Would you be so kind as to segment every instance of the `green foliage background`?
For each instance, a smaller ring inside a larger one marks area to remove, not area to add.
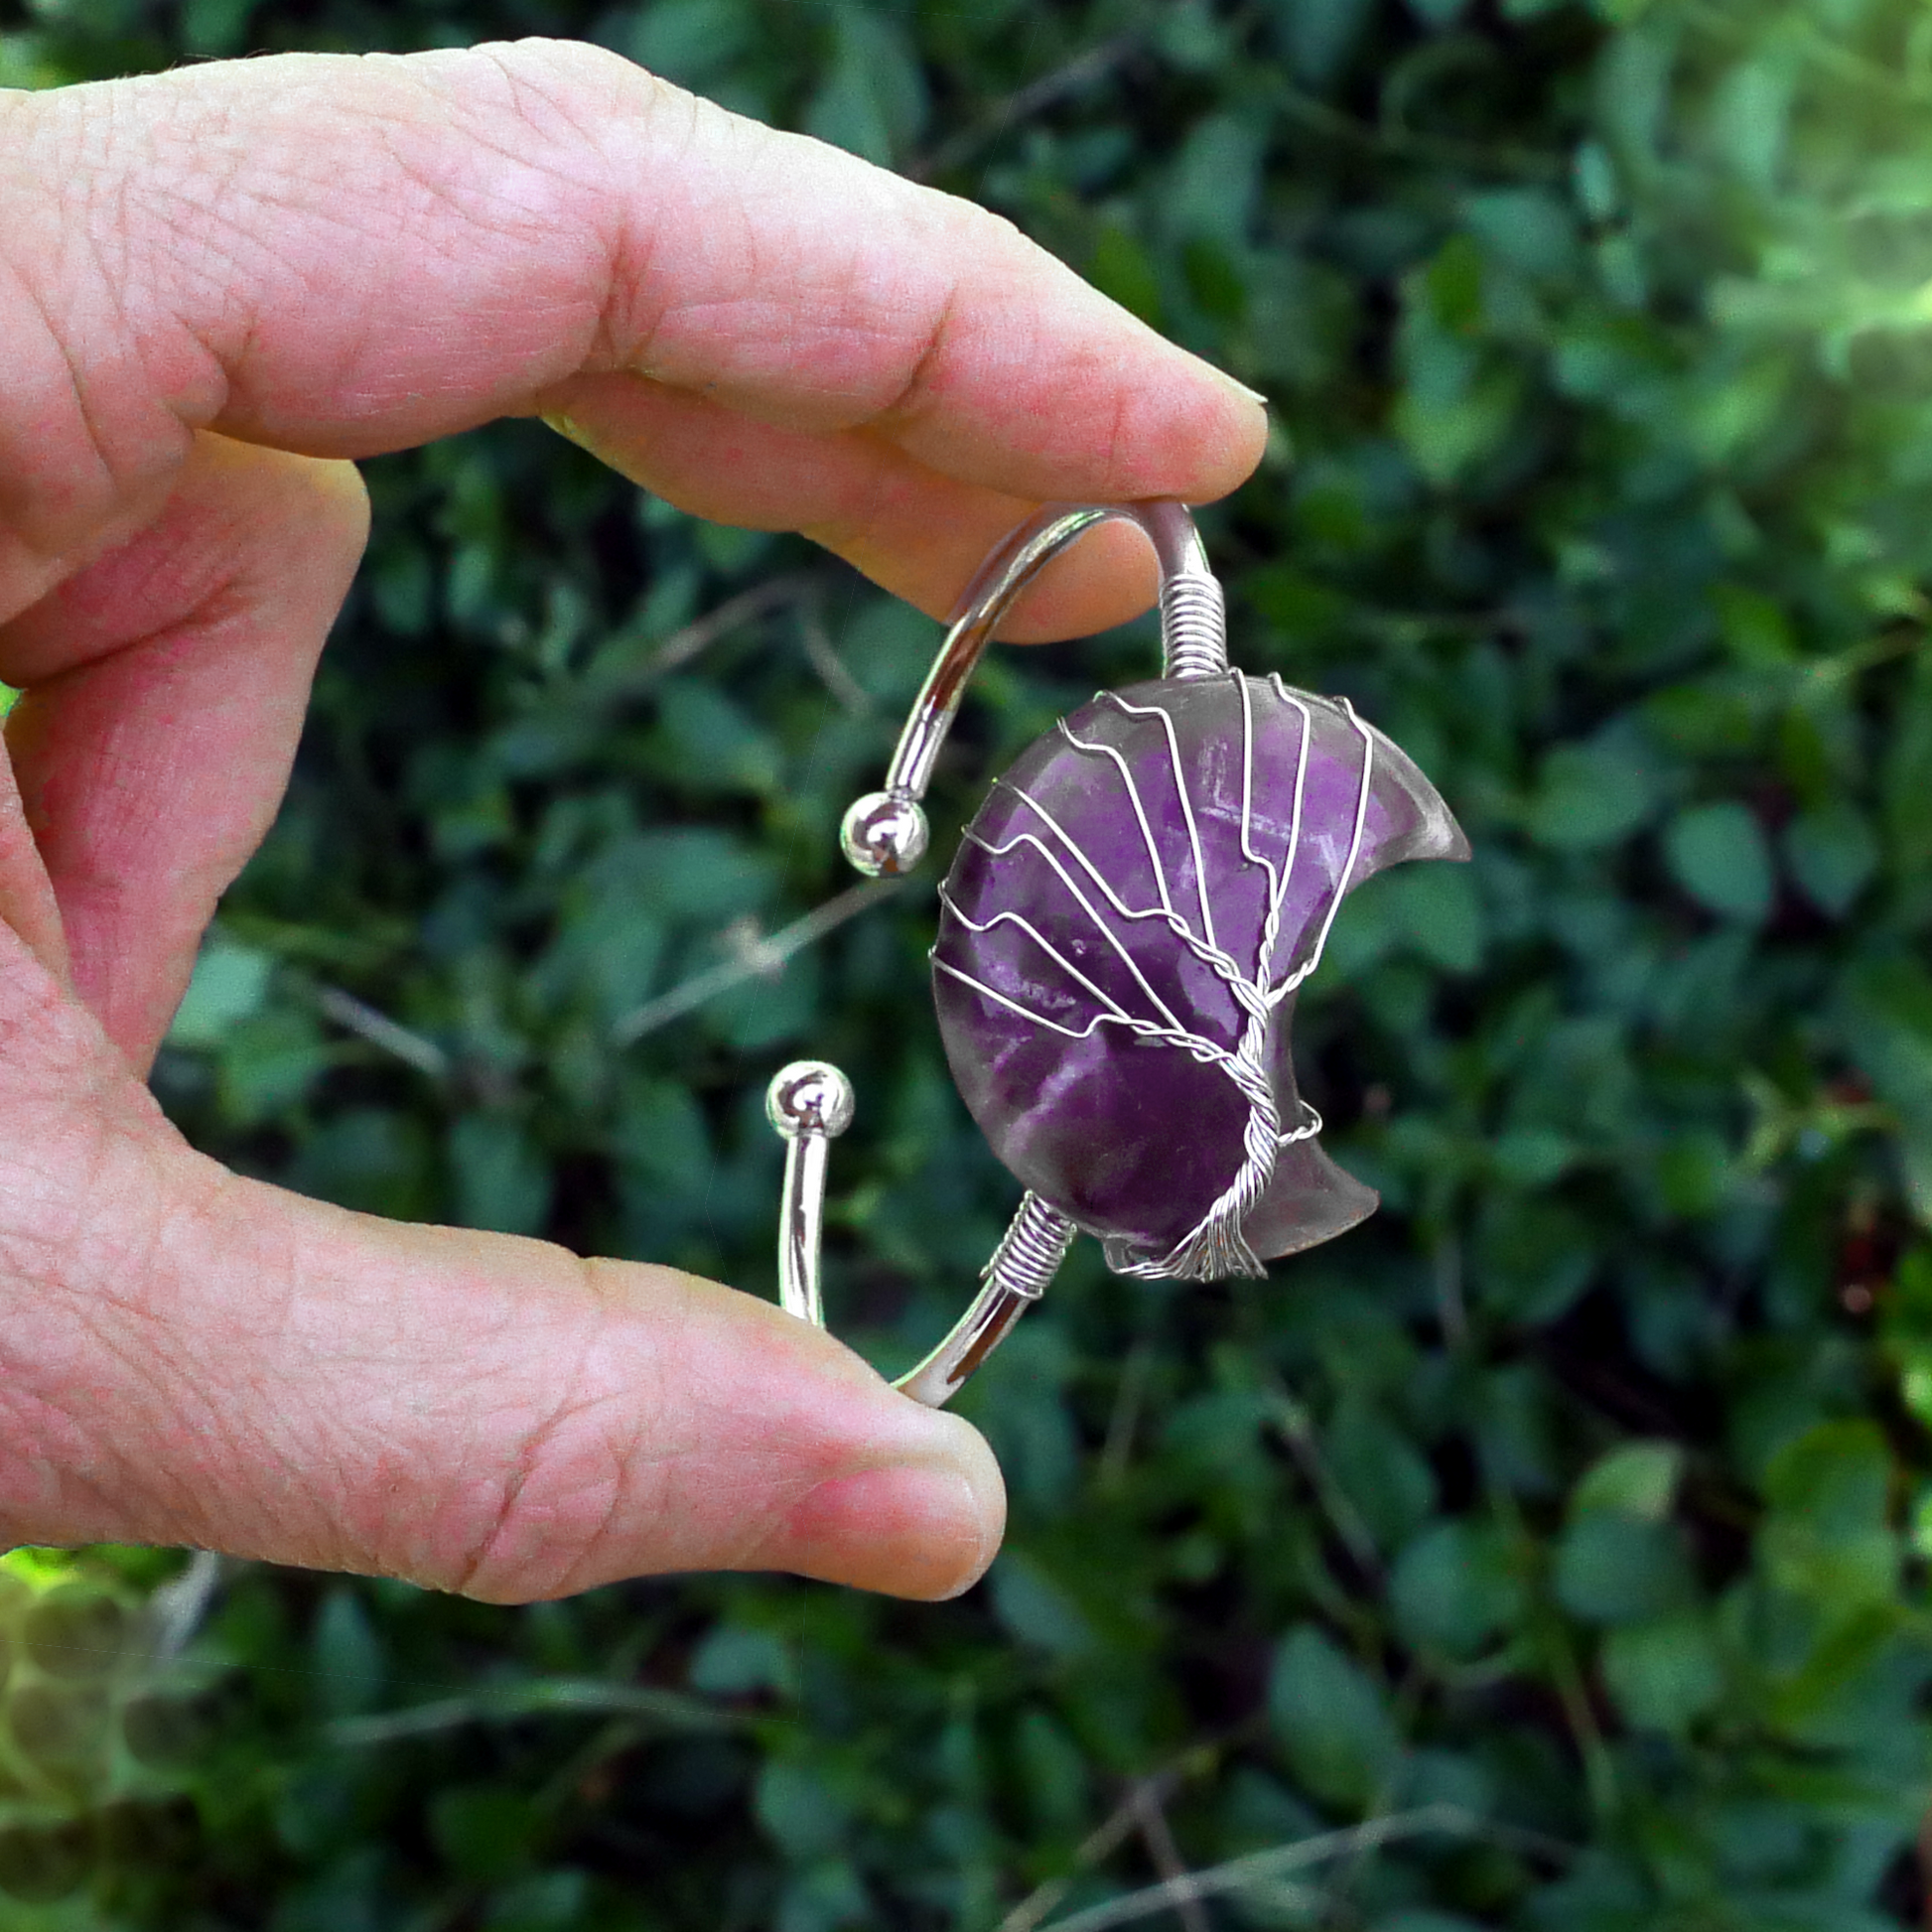
[[[1257,1284],[1185,1291],[1113,1282],[1085,1255],[968,1395],[1013,1483],[1013,1536],[988,1585],[955,1606],[910,1608],[775,1579],[651,1583],[511,1612],[380,1585],[248,1570],[223,1581],[178,1695],[227,1668],[154,1853],[115,1856],[126,1799],[51,1784],[34,1801],[102,1849],[90,1881],[8,1925],[325,1928],[723,1928],[1339,1927],[1375,1932],[1799,1932],[1919,1923],[1932,1534],[1932,13],[1918,0],[45,0],[0,36],[0,78],[31,86],[265,48],[403,49],[538,31],[598,39],[738,109],[803,128],[999,207],[1126,305],[1269,393],[1279,433],[1260,477],[1204,518],[1248,666],[1350,697],[1437,777],[1477,846],[1474,866],[1398,872],[1357,897],[1303,1007],[1302,1063],[1340,1160],[1385,1190],[1375,1223]],[[289,806],[224,912],[156,1082],[197,1140],[242,1167],[364,1208],[519,1229],[768,1288],[777,1152],[759,1111],[768,1071],[808,1047],[854,1072],[862,1114],[836,1156],[832,1292],[843,1330],[892,1368],[940,1330],[1013,1202],[943,1076],[920,971],[931,901],[911,894],[627,1046],[643,1005],[843,890],[832,835],[844,799],[873,782],[935,632],[796,542],[694,526],[531,425],[369,465],[377,536],[328,664]],[[941,778],[942,820],[1063,706],[1148,661],[1143,628],[992,667]],[[1176,1917],[1128,1896],[1171,1870],[1301,1845]],[[0,1880],[60,1891],[17,1831]],[[106,1552],[82,1564],[141,1586],[154,1561]],[[691,622],[764,586],[701,650]]]

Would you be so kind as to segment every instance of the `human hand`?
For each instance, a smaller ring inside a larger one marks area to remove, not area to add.
[[[236,1176],[187,1147],[142,1084],[218,897],[268,826],[287,779],[315,659],[361,554],[367,506],[350,459],[412,446],[504,415],[543,413],[637,482],[704,517],[805,531],[922,609],[942,614],[991,543],[1041,498],[1216,497],[1251,470],[1264,438],[1261,410],[1231,383],[1143,329],[995,217],[816,144],[738,120],[589,46],[530,43],[407,59],[283,57],[0,101],[0,679],[24,687],[0,761],[0,1541],[182,1543],[288,1563],[397,1575],[496,1601],[555,1595],[632,1574],[770,1567],[922,1597],[969,1586],[998,1547],[1005,1502],[992,1454],[966,1423],[908,1402],[835,1340],[756,1299],[663,1268],[580,1259],[536,1241],[380,1222]],[[1155,586],[1138,537],[1118,526],[1091,537],[1034,592],[1020,634],[1078,634],[1145,609]]]

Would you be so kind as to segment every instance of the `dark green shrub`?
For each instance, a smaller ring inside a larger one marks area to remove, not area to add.
[[[1379,1220],[1264,1283],[1196,1292],[1123,1285],[1080,1261],[969,1396],[1014,1487],[1011,1549],[973,1599],[915,1610],[767,1579],[642,1585],[521,1613],[256,1571],[232,1578],[205,1641],[245,1688],[197,1767],[194,1849],[113,1883],[125,1923],[278,1926],[986,1927],[1068,1923],[1183,1861],[1228,1882],[1198,1924],[1680,1932],[1914,1923],[1928,1763],[1925,1557],[1932,1534],[1932,656],[1924,647],[1932,540],[1932,38],[1904,1],[1272,0],[1256,6],[674,0],[103,5],[40,9],[0,59],[32,83],[262,47],[404,47],[537,30],[598,37],[737,105],[915,169],[1006,211],[1121,301],[1270,393],[1281,435],[1255,483],[1203,518],[1234,595],[1238,656],[1355,700],[1442,783],[1478,847],[1471,869],[1388,877],[1355,899],[1302,1013],[1303,1067],[1342,1160],[1384,1190]],[[198,1140],[242,1167],[364,1206],[484,1221],[767,1286],[776,1151],[759,1116],[763,1078],[802,1043],[854,1072],[862,1113],[836,1160],[832,1288],[848,1332],[897,1367],[950,1315],[1013,1198],[944,1083],[918,970],[930,906],[912,895],[672,1025],[630,1037],[638,1009],[843,888],[831,836],[845,798],[872,782],[934,632],[790,541],[694,527],[528,424],[369,466],[378,533],[332,657],[288,810],[224,912],[156,1083]],[[943,819],[1065,703],[1147,664],[1146,626],[992,666],[940,784]],[[668,677],[651,660],[696,616],[773,582],[782,592]]]

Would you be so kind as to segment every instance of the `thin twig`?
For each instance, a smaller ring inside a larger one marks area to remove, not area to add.
[[[1913,85],[1909,70],[1903,83],[1894,70],[1819,34],[1808,34],[1794,44],[1802,58],[1826,69],[1836,78],[1871,89],[1892,102],[1919,104],[1927,97],[1925,88]],[[1685,8],[1683,17],[1689,24],[1730,44],[1733,49],[1741,45],[1756,46],[1757,25],[1754,10],[1747,10],[1745,19],[1732,19],[1721,6],[1695,5]]]
[[[1384,1572],[1376,1541],[1363,1516],[1332,1473],[1320,1451],[1312,1423],[1304,1407],[1277,1382],[1271,1386],[1273,1412],[1282,1437],[1310,1484],[1320,1507],[1358,1567],[1368,1576],[1379,1579]]]
[[[1135,1343],[1122,1368],[1098,1462],[1096,1481],[1103,1490],[1117,1489],[1126,1479],[1131,1461],[1135,1438],[1145,1406],[1155,1353],[1144,1341]]]
[[[735,956],[640,1005],[614,1025],[610,1038],[615,1046],[625,1047],[753,978],[776,973],[789,959],[883,899],[903,890],[902,880],[875,880],[854,886],[771,935],[745,943]]]
[[[1540,179],[1560,179],[1568,165],[1562,156],[1504,143],[1491,144],[1393,128],[1375,127],[1358,120],[1304,89],[1284,83],[1275,97],[1285,116],[1325,137],[1373,154],[1384,154],[1439,166]]]
[[[815,590],[820,582],[817,572],[799,571],[769,579],[736,595],[671,633],[645,661],[629,669],[616,670],[599,679],[594,672],[588,682],[598,697],[639,692],[685,664],[750,621]]]
[[[343,989],[325,985],[318,990],[317,1002],[324,1015],[347,1031],[436,1080],[449,1077],[452,1060],[447,1051],[426,1037],[407,1029]]]
[[[876,708],[870,695],[854,676],[833,645],[818,608],[808,604],[800,613],[801,639],[808,663],[841,706],[852,716],[867,716]]]
[[[1469,1331],[1466,1305],[1462,1287],[1463,1259],[1460,1238],[1450,1232],[1438,1243],[1432,1261],[1432,1277],[1440,1322],[1450,1349],[1460,1349],[1467,1345]]]
[[[1892,629],[1862,644],[1804,664],[1803,671],[1816,684],[1828,685],[1856,677],[1864,671],[1926,648],[1929,634],[1925,628],[1905,626]]]
[[[1129,1893],[1053,1922],[1045,1932],[1101,1932],[1175,1909],[1187,1902],[1279,1884],[1288,1873],[1411,1838],[1438,1833],[1466,1836],[1482,1830],[1486,1821],[1458,1806],[1430,1805],[1351,1828],[1318,1835],[1229,1861]]]
[[[974,123],[908,163],[905,172],[913,179],[923,181],[965,163],[987,144],[1051,107],[1106,78],[1141,47],[1141,34],[1129,32],[1089,48],[1062,65],[995,101]]]
[[[1590,1702],[1588,1687],[1561,1623],[1552,1615],[1545,1625],[1546,1657],[1560,1702],[1585,1768],[1587,1789],[1593,1810],[1599,1818],[1609,1818],[1619,1809],[1618,1781],[1614,1762]]]
[[[590,1679],[544,1678],[520,1682],[386,1713],[338,1720],[324,1729],[327,1741],[340,1747],[379,1746],[401,1739],[433,1735],[480,1723],[514,1721],[533,1716],[560,1714],[635,1717],[687,1733],[734,1729],[740,1721],[731,1713],[696,1699],[651,1687]]]
[[[1398,1746],[1382,1774],[1361,1823],[1364,1827],[1377,1824],[1392,1815],[1392,1801],[1407,1773],[1413,1754],[1412,1733],[1420,1676],[1412,1664],[1392,1701]],[[1337,1919],[1345,1913],[1351,1892],[1376,1854],[1375,1844],[1365,1841],[1348,1856],[1340,1870],[1325,1887],[1325,1915]]]
[[[1163,1804],[1151,1790],[1143,1788],[1139,1816],[1139,1829],[1157,1873],[1165,1883],[1181,1885],[1192,1875],[1181,1858]],[[1204,1908],[1198,1898],[1188,1895],[1177,1899],[1175,1913],[1184,1932],[1212,1932]]]
[[[152,1633],[152,1655],[158,1662],[174,1658],[184,1649],[206,1617],[224,1571],[224,1559],[213,1551],[196,1551],[185,1570],[155,1590],[148,1600],[147,1612]]]
[[[1150,1793],[1158,1801],[1165,1798],[1182,1779],[1181,1767],[1171,1767],[1147,1777],[1134,1780],[1106,1818],[1076,1847],[1069,1871],[1039,1885],[1002,1919],[996,1932],[1034,1932],[1068,1893],[1078,1875],[1111,1856],[1135,1831]]]

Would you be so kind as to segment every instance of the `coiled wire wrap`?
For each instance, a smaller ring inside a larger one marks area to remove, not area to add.
[[[982,1271],[982,1278],[1029,1300],[1039,1300],[1050,1284],[1069,1248],[1075,1232],[1074,1224],[1029,1189],[1024,1195],[1014,1219]]]
[[[1216,580],[1188,575],[1172,578],[1162,587],[1161,608],[1165,676],[1173,679],[1199,679],[1224,674],[1228,667],[1225,598]]]

